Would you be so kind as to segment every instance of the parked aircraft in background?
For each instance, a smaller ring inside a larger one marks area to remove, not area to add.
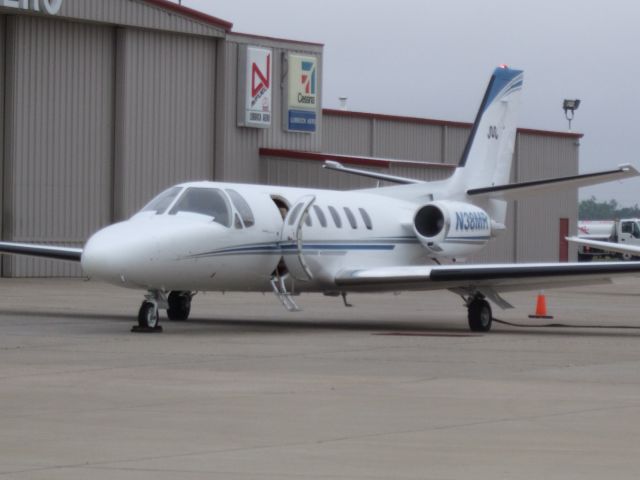
[[[187,319],[194,291],[273,291],[289,311],[299,309],[291,296],[304,291],[346,296],[347,292],[369,292],[446,289],[462,296],[467,307],[469,327],[475,331],[488,331],[493,321],[489,300],[503,309],[511,306],[500,294],[511,291],[603,282],[616,275],[640,275],[640,262],[584,264],[566,263],[463,265],[458,262],[483,248],[491,239],[505,230],[507,200],[559,189],[573,188],[639,175],[631,165],[603,172],[513,184],[509,183],[516,131],[516,112],[523,83],[523,72],[500,66],[493,73],[458,167],[448,180],[426,182],[345,167],[335,162],[326,162],[326,168],[392,182],[399,185],[352,191],[340,191],[217,182],[188,182],[167,189],[129,219],[100,230],[90,238],[83,249],[0,242],[1,252],[80,261],[84,273],[90,278],[148,292],[137,315],[140,327],[156,328],[159,309],[166,309],[169,319]]]

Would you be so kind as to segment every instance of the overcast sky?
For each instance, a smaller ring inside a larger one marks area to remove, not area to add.
[[[184,5],[233,22],[233,31],[324,43],[323,107],[338,107],[338,97],[347,95],[350,110],[472,122],[491,72],[502,63],[525,71],[525,89],[519,123],[521,127],[566,131],[568,125],[561,107],[563,98],[580,98],[582,103],[572,124],[573,130],[584,134],[580,149],[581,171],[586,172],[631,163],[640,169],[640,157],[636,143],[640,129],[640,3],[632,0],[541,0],[524,2],[516,0],[392,0],[320,0],[316,2],[285,0],[182,0]],[[640,203],[640,180],[631,180],[581,190],[581,199],[594,195],[600,200],[615,199],[624,206]]]

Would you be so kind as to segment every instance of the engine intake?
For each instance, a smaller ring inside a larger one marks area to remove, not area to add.
[[[442,201],[436,201],[423,206],[416,211],[413,221],[414,233],[424,247],[432,254],[436,256],[465,256],[476,252],[486,245],[492,233],[492,222],[488,214],[482,209],[474,205],[462,202]]]

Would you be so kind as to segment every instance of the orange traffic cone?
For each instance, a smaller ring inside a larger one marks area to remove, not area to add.
[[[536,318],[551,319],[554,317],[547,314],[546,299],[544,293],[540,292],[537,297],[535,314],[529,316],[529,318]]]

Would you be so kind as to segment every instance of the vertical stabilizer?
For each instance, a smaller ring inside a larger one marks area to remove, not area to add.
[[[505,67],[499,67],[493,73],[481,104],[455,175],[454,186],[465,190],[509,183],[516,135],[516,118],[523,82],[523,72]]]

